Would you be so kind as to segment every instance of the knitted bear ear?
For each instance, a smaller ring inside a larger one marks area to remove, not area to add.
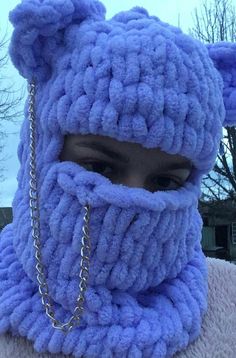
[[[228,126],[230,127],[236,125],[236,43],[223,42],[219,42],[213,44],[207,45],[208,51],[210,56],[213,61],[215,66],[220,74],[223,80],[223,95],[225,108],[226,112],[225,119],[223,123],[224,127]]]
[[[94,0],[23,0],[19,5],[9,13],[9,19],[13,25],[14,29],[9,48],[9,53],[13,63],[23,77],[29,80],[34,78],[38,81],[45,81],[50,77],[52,64],[58,49],[63,46],[65,29],[72,24],[79,24],[84,20],[88,18],[96,20],[104,19],[106,10],[101,2]]]

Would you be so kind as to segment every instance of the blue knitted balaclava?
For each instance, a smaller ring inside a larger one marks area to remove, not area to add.
[[[74,310],[79,291],[79,279],[82,230],[85,204],[91,207],[90,223],[91,252],[88,285],[85,295],[84,310],[80,323],[67,334],[53,328],[41,302],[35,268],[35,250],[33,245],[29,202],[30,142],[27,100],[18,153],[21,165],[18,176],[18,188],[13,203],[14,221],[3,230],[0,242],[0,333],[9,332],[31,339],[37,352],[63,353],[77,357],[128,358],[170,357],[184,349],[201,335],[201,327],[207,307],[207,267],[201,244],[202,221],[197,209],[202,175],[213,167],[222,134],[222,125],[234,125],[234,88],[235,77],[232,69],[235,53],[233,45],[221,43],[208,48],[175,28],[148,14],[146,10],[138,7],[118,14],[110,20],[104,20],[105,10],[100,2],[89,0],[23,0],[9,15],[14,27],[10,50],[13,62],[23,77],[36,83],[35,105],[37,129],[36,147],[42,254],[50,294],[59,320],[66,322]],[[60,162],[59,158],[66,134],[95,134],[140,144],[147,148],[158,148],[170,154],[179,154],[192,161],[194,168],[187,182],[180,189],[153,193],[143,189],[114,184],[99,173],[91,172],[72,162]]]

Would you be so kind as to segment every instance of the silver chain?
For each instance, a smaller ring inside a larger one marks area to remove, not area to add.
[[[35,103],[35,96],[36,86],[33,80],[31,83],[28,83],[29,102],[29,111],[28,109],[30,125],[30,188],[29,192],[30,198],[30,209],[31,221],[33,244],[35,248],[35,252],[37,276],[38,285],[42,303],[45,309],[46,314],[52,322],[52,326],[56,329],[62,330],[63,332],[68,333],[76,323],[79,324],[84,308],[85,294],[89,273],[90,255],[91,247],[89,233],[90,206],[88,204],[84,206],[85,211],[84,220],[84,224],[82,230],[84,235],[82,237],[80,269],[79,278],[80,276],[80,284],[79,282],[80,291],[73,314],[67,323],[60,323],[55,317],[55,313],[49,291],[42,260],[40,237],[40,224],[39,201],[37,188],[36,167],[36,126]]]

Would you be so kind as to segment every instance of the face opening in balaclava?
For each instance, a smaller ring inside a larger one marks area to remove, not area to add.
[[[73,312],[79,292],[79,275],[81,255],[81,242],[85,204],[90,206],[89,232],[91,245],[88,285],[80,324],[67,334],[53,328],[41,303],[35,269],[35,249],[33,245],[29,203],[30,155],[30,133],[28,119],[29,98],[26,104],[24,121],[18,153],[21,165],[18,177],[18,187],[13,204],[14,221],[3,232],[0,245],[0,276],[3,283],[0,289],[0,332],[9,331],[26,337],[34,342],[35,349],[40,352],[72,354],[76,357],[169,357],[182,350],[199,337],[203,318],[207,308],[207,265],[201,246],[202,219],[197,209],[202,175],[212,169],[222,133],[222,122],[226,124],[222,93],[222,81],[209,56],[205,46],[185,35],[178,29],[161,22],[158,18],[149,16],[145,9],[137,8],[118,14],[110,20],[104,20],[104,8],[99,2],[78,0],[56,1],[24,0],[10,15],[15,27],[10,52],[15,65],[28,81],[35,81],[36,158],[40,216],[40,234],[43,262],[50,293],[58,320],[67,321]],[[159,148],[166,153],[183,155],[193,163],[194,169],[183,187],[165,192],[146,190],[113,183],[101,174],[89,171],[76,163],[59,161],[65,136],[71,134],[93,134],[107,136],[122,141],[142,144],[146,148]]]

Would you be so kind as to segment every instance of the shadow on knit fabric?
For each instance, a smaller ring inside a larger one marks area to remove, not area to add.
[[[35,349],[40,352],[48,351],[52,353],[61,352],[79,357],[167,357],[184,348],[199,336],[201,327],[202,318],[207,308],[207,271],[205,259],[200,247],[201,231],[201,219],[197,210],[198,189],[191,181],[178,191],[151,193],[143,189],[128,188],[121,185],[114,185],[100,174],[88,172],[75,163],[55,163],[45,176],[40,194],[41,200],[41,218],[42,256],[47,272],[47,280],[52,298],[56,303],[56,316],[63,321],[69,318],[73,310],[79,290],[80,251],[83,220],[83,205],[88,202],[91,206],[90,234],[92,243],[89,285],[86,295],[85,309],[80,325],[67,335],[53,329],[43,309],[37,289],[33,248],[31,234],[30,221],[24,207],[28,205],[27,200],[16,213],[15,224],[10,225],[4,230],[0,243],[0,332],[11,331],[33,340]]]
[[[99,1],[85,0],[23,0],[10,16],[14,29],[10,50],[11,57],[22,76],[29,80],[36,79],[37,166],[41,222],[42,257],[51,296],[55,304],[56,317],[63,322],[67,321],[74,309],[79,292],[80,250],[85,203],[91,205],[90,233],[92,246],[90,272],[84,312],[80,325],[67,335],[52,328],[42,306],[36,279],[34,249],[31,234],[29,204],[29,141],[28,102],[25,108],[25,116],[18,153],[21,165],[18,177],[18,188],[13,203],[14,221],[3,230],[0,241],[0,333],[9,331],[33,341],[35,349],[40,352],[72,354],[76,357],[97,358],[164,358],[184,349],[200,335],[202,319],[207,309],[207,266],[200,244],[202,223],[197,207],[200,194],[200,177],[213,167],[222,135],[222,124],[230,124],[235,113],[234,72],[232,66],[236,49],[225,45],[215,45],[209,48],[185,35],[178,29],[162,22],[158,18],[150,16],[145,9],[137,8],[116,15],[106,22],[104,6]],[[99,174],[88,172],[75,163],[58,161],[64,137],[67,134],[92,134],[109,136],[118,140],[139,143],[147,148],[159,148],[168,153],[185,156],[192,162],[196,171],[183,188],[176,191],[150,193],[146,190],[115,185]],[[227,105],[226,118],[222,94],[223,82],[227,83],[224,98]],[[215,66],[223,73],[222,79]]]

